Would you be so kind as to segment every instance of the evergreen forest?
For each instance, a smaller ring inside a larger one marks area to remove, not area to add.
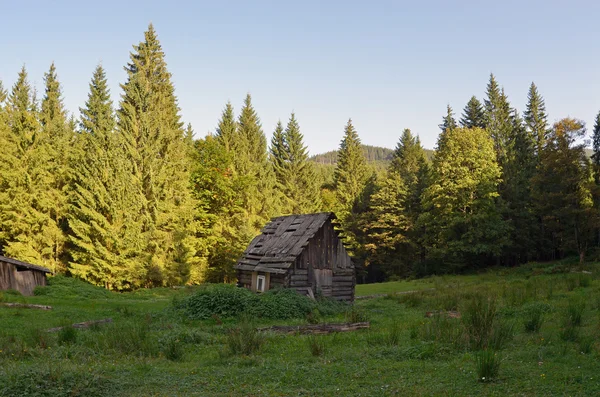
[[[66,111],[58,70],[52,63],[43,77],[44,91],[37,93],[24,65],[12,87],[0,86],[0,147],[4,148],[0,169],[0,255],[16,258],[117,291],[208,282],[235,282],[235,261],[269,219],[279,215],[331,211],[335,212],[355,261],[359,283],[477,270],[493,266],[516,266],[531,261],[548,261],[576,254],[581,262],[589,258],[600,259],[600,112],[589,132],[580,119],[547,114],[543,96],[533,82],[528,89],[526,108],[520,112],[512,106],[502,86],[492,73],[483,98],[472,97],[460,111],[440,109],[439,137],[433,151],[422,147],[418,134],[407,128],[399,131],[395,150],[363,145],[351,119],[339,121],[339,150],[311,157],[303,140],[302,121],[292,112],[274,126],[263,126],[249,93],[240,109],[224,103],[215,131],[205,137],[194,135],[193,127],[183,121],[166,59],[155,29],[150,25],[124,65],[128,76],[117,94],[109,91],[106,73],[100,64],[90,75],[89,93],[77,116]],[[273,134],[268,142],[265,129]]]

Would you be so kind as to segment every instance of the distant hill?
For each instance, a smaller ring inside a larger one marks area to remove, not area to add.
[[[363,151],[368,162],[387,161],[391,160],[394,150],[386,148],[374,146],[366,145],[362,145]],[[315,155],[310,158],[310,160],[316,163],[323,164],[336,164],[337,160],[338,152],[337,150],[333,150],[325,153]]]
[[[362,148],[368,163],[386,164],[392,159],[394,151],[393,149],[368,145],[362,145]],[[337,162],[338,150],[334,150],[324,153],[315,155],[310,158],[310,160],[318,164],[329,165],[335,165]],[[429,160],[431,160],[434,151],[429,149],[425,149],[426,155]]]

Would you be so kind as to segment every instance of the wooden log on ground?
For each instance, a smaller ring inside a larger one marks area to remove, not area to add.
[[[279,333],[290,334],[327,334],[337,332],[347,332],[370,328],[370,322],[360,322],[358,323],[334,323],[310,325],[288,326],[273,326],[264,328],[260,328],[257,330],[262,332],[266,331],[270,331]]]
[[[52,328],[47,330],[47,332],[57,332],[67,327],[70,327],[80,329],[84,329],[96,325],[108,323],[112,323],[113,322],[112,318],[107,318],[105,319],[88,321],[86,322],[76,323],[69,326],[63,327],[58,327]]]
[[[461,313],[456,311],[434,311],[432,312],[426,312],[425,316],[426,318],[430,318],[436,316],[445,316],[449,318],[461,318]]]
[[[52,310],[52,306],[44,305],[31,304],[13,303],[0,303],[0,306],[4,307],[15,308],[28,308],[33,309],[48,310]]]

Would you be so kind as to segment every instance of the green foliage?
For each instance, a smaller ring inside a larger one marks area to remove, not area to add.
[[[479,382],[489,382],[494,380],[498,377],[500,366],[501,360],[497,353],[493,350],[489,349],[485,349],[480,351],[476,353],[476,368]]]
[[[321,207],[318,181],[313,162],[308,161],[307,149],[303,142],[303,136],[300,131],[299,125],[293,112],[284,131],[280,121],[273,135],[270,152],[277,183],[276,187],[282,193],[283,205],[281,212],[285,214],[296,214],[316,212]]]
[[[176,308],[184,311],[188,317],[195,319],[207,319],[215,315],[221,318],[229,318],[247,315],[259,318],[280,319],[305,318],[316,309],[325,315],[329,315],[339,313],[345,310],[345,305],[323,299],[316,302],[290,289],[273,289],[261,294],[254,293],[247,289],[224,284],[222,285],[210,285],[201,287],[195,294],[175,303]]]
[[[425,230],[424,243],[428,250],[428,258],[444,265],[446,271],[454,270],[469,266],[482,266],[486,257],[499,254],[506,243],[507,225],[501,218],[497,204],[498,190],[501,175],[501,171],[495,159],[493,143],[486,131],[479,129],[470,129],[458,128],[446,131],[445,141],[436,155],[432,166],[430,183],[423,193],[422,203],[424,212],[419,218],[420,227]]]
[[[344,136],[341,142],[334,176],[335,189],[338,204],[339,204],[338,214],[343,224],[349,220],[352,209],[364,189],[368,177],[365,157],[361,148],[360,139],[350,119],[344,129]]]
[[[465,107],[462,116],[460,120],[460,125],[465,128],[481,128],[485,129],[486,123],[485,117],[485,113],[481,103],[475,96],[472,96]]]

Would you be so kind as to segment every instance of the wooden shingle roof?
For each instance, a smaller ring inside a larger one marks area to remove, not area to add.
[[[263,229],[260,235],[254,238],[236,265],[236,269],[243,270],[258,271],[272,273],[285,274],[305,248],[309,241],[328,220],[336,219],[332,212],[283,216],[272,219]]]
[[[3,262],[8,263],[14,265],[18,268],[23,269],[34,270],[46,273],[52,273],[51,270],[47,269],[47,268],[35,265],[25,262],[24,262],[14,259],[2,256],[0,256],[0,262]]]

